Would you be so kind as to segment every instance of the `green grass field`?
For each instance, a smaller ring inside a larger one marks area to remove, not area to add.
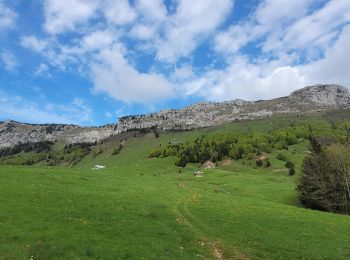
[[[268,168],[256,168],[239,161],[229,161],[215,169],[205,170],[202,178],[194,177],[193,173],[198,169],[198,165],[190,164],[180,173],[174,164],[175,158],[146,158],[150,149],[173,140],[189,140],[204,133],[239,131],[264,131],[288,124],[289,118],[276,118],[250,122],[235,123],[216,128],[179,133],[162,133],[157,140],[153,134],[128,139],[126,144],[119,154],[112,156],[107,143],[105,152],[94,157],[90,154],[74,167],[50,167],[41,165],[27,166],[0,166],[0,259],[350,259],[350,217],[348,216],[305,209],[299,202],[296,188],[300,172],[300,165],[309,148],[306,141],[290,147],[286,155],[296,163],[297,174],[289,177],[283,162],[273,159],[279,151],[275,151],[270,155],[272,167]],[[96,164],[106,165],[106,169],[96,171],[90,169]],[[322,119],[315,117],[301,120],[307,120],[316,124]]]

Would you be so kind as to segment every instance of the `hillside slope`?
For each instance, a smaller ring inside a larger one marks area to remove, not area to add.
[[[189,164],[179,172],[174,157],[160,158],[148,158],[149,151],[155,147],[163,147],[172,142],[186,143],[204,135],[215,136],[230,133],[243,133],[264,134],[274,130],[301,124],[308,125],[326,132],[332,129],[330,122],[321,114],[310,116],[276,116],[266,119],[233,123],[223,126],[184,132],[164,132],[157,138],[151,133],[138,137],[130,136],[119,154],[112,155],[113,139],[109,148],[105,146],[102,153],[95,156],[91,153],[73,167],[49,167],[42,164],[30,166],[0,165],[0,259],[350,259],[350,216],[305,209],[300,205],[296,188],[300,176],[302,160],[308,152],[308,142],[303,140],[285,149],[273,149],[270,155],[271,167],[254,167],[254,159],[226,160],[219,163],[216,169],[202,169],[204,177],[198,178],[193,175],[198,169],[199,164]],[[296,164],[296,175],[288,176],[284,161],[276,159],[280,152]],[[107,166],[99,171],[91,169],[96,164]],[[107,140],[101,145],[109,145]]]

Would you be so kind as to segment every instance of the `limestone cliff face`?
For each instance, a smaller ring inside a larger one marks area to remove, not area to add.
[[[107,138],[113,135],[132,130],[155,128],[166,131],[177,130],[186,130],[214,126],[230,122],[241,120],[251,120],[271,116],[275,114],[305,113],[342,108],[350,108],[350,96],[349,92],[346,88],[336,85],[314,85],[298,90],[286,97],[269,100],[251,102],[251,101],[236,100],[218,103],[202,103],[194,104],[179,110],[170,109],[150,114],[124,117],[119,119],[118,123],[114,125],[108,125],[100,127],[82,127],[75,125],[51,124],[34,125],[32,124],[24,124],[8,120],[0,123],[0,148],[9,147],[13,146],[19,143],[37,142],[46,140],[49,141],[61,141],[65,143],[97,142]]]
[[[80,127],[76,125],[52,124],[27,124],[19,123],[11,120],[0,122],[0,148],[13,146],[19,143],[34,143],[42,141],[61,141],[64,143],[91,143],[102,140],[109,137],[115,133],[114,126],[94,127]]]
[[[254,119],[270,116],[277,113],[287,114],[288,113],[306,113],[330,109],[334,109],[346,106],[350,106],[350,96],[349,92],[346,88],[336,85],[314,85],[294,92],[289,96],[271,100],[250,102],[241,100],[237,100],[218,103],[200,103],[189,106],[179,110],[165,110],[158,113],[136,116],[129,116],[120,119],[116,128],[118,132],[122,132],[132,129],[138,129],[154,127],[164,130],[182,130],[206,127],[218,125],[239,120]]]
[[[291,97],[300,101],[300,102],[314,104],[325,107],[330,106],[336,106],[349,105],[350,101],[350,97],[348,89],[344,87],[337,85],[316,85],[314,86],[310,86],[293,92],[290,96]]]

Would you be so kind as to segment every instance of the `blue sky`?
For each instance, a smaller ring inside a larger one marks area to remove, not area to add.
[[[0,0],[0,120],[9,119],[33,123],[71,123],[83,125],[99,125],[116,122],[118,117],[130,114],[142,114],[168,108],[179,108],[195,102],[206,101],[222,101],[240,98],[248,100],[267,99],[287,95],[292,91],[308,85],[320,83],[335,83],[350,87],[350,23],[350,0],[235,0],[202,0],[198,1],[182,0],[15,0]]]

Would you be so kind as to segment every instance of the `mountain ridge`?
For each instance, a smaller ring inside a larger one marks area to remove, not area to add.
[[[350,97],[349,90],[345,87],[333,84],[317,84],[319,85],[309,86],[292,92],[289,96],[281,97],[269,100],[247,101],[239,99],[221,102],[203,102],[190,105],[180,109],[171,109],[161,110],[160,112],[141,115],[132,115],[120,118],[116,124],[108,124],[103,126],[89,127],[83,127],[72,124],[35,124],[21,123],[11,120],[0,121],[0,148],[11,147],[21,143],[33,143],[43,141],[61,141],[68,144],[73,143],[91,143],[98,142],[115,135],[132,130],[155,129],[164,131],[185,130],[215,126],[231,122],[245,120],[252,120],[271,116],[275,114],[293,114],[300,113],[305,114],[314,112],[344,108],[350,108]]]

